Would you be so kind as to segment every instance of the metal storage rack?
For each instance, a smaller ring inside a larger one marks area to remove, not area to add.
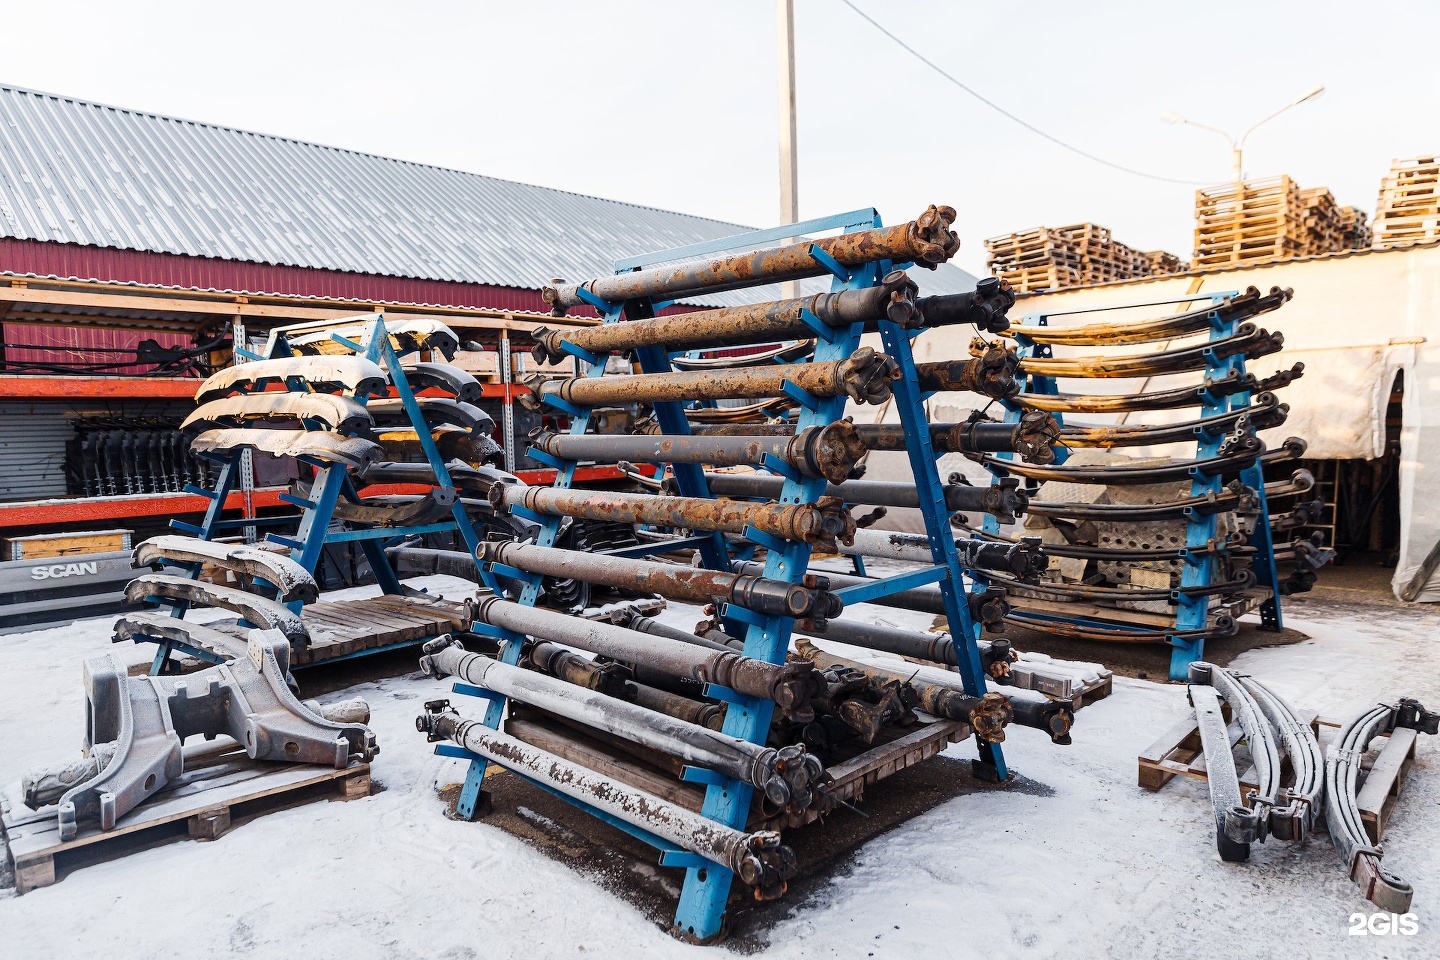
[[[981,625],[972,618],[925,413],[910,341],[920,330],[906,330],[883,318],[878,325],[888,354],[899,364],[902,376],[892,386],[920,496],[934,566],[834,591],[849,604],[932,583],[938,584],[957,647],[958,668],[968,694],[981,697],[987,688],[977,644]],[[690,941],[706,942],[721,934],[732,877],[731,869],[676,847],[650,833],[563,795],[573,804],[661,850],[661,864],[687,870],[672,932]],[[864,209],[697,245],[616,261],[615,274],[731,250],[749,250],[791,238],[836,229],[849,233],[881,227],[881,219],[874,209]],[[744,634],[744,655],[773,664],[784,663],[794,620],[778,616],[764,616],[732,604],[724,610],[727,629]],[[744,827],[751,806],[752,786],[706,770],[688,767],[684,779],[706,785],[702,815],[733,828]],[[756,744],[764,744],[775,704],[711,684],[706,693],[729,703],[723,732]],[[782,540],[749,527],[744,539],[767,549],[764,577],[798,584],[806,573],[811,547],[806,542]],[[732,549],[717,531],[625,549],[616,554],[633,557],[693,547],[710,570],[730,570]],[[883,260],[846,268],[812,243],[808,252],[820,275],[831,274],[833,291],[869,288],[897,265]],[[797,430],[834,423],[843,417],[846,396],[819,398],[786,380],[782,391],[799,406]],[[812,362],[842,360],[858,347],[863,323],[840,330],[804,315],[817,340]],[[457,806],[461,816],[476,816],[488,760],[453,744],[440,744],[437,753],[471,760]],[[784,478],[781,504],[812,504],[825,493],[826,480],[805,477],[767,453],[766,468]],[[606,324],[652,317],[664,305],[645,298],[612,304],[581,288],[580,297],[600,311]],[[672,468],[679,492],[686,497],[710,498],[702,465],[675,463]],[[977,775],[998,782],[1009,777],[999,744],[978,742]],[[656,402],[656,419],[665,434],[689,434],[689,425],[681,401]],[[521,656],[521,637],[477,622],[472,629],[501,640],[500,659],[513,666]],[[455,684],[456,692],[489,698],[483,723],[498,730],[504,713],[504,697],[466,684]],[[572,417],[571,435],[584,434],[592,411],[548,394],[544,401]],[[636,351],[645,372],[671,372],[674,356],[661,346]],[[535,605],[540,577],[512,567],[491,566],[502,575],[528,582],[520,602]],[[530,454],[557,469],[556,487],[572,485],[578,464],[534,451]],[[578,359],[587,378],[604,374],[604,358],[566,343],[565,350]],[[560,518],[513,510],[543,525],[538,544],[549,547],[555,540]]]
[[[1170,679],[1185,680],[1191,663],[1203,658],[1204,634],[1208,625],[1208,595],[1187,595],[1185,588],[1210,586],[1227,545],[1217,541],[1217,514],[1186,510],[1186,535],[1180,590],[1172,593],[1177,606],[1173,633],[1165,637],[1172,650]],[[1239,472],[1239,479],[1258,495],[1260,510],[1249,544],[1254,548],[1253,567],[1257,584],[1270,593],[1259,605],[1263,629],[1276,632],[1283,628],[1280,594],[1261,461]],[[1053,317],[1145,307],[1207,302],[1216,309],[1239,292],[1229,291],[1175,299],[1116,304],[1084,309],[1025,314],[1020,325],[1010,328],[1020,358],[1051,359],[1052,346],[1026,335],[1025,328],[1046,328]],[[1251,391],[1218,394],[1206,389],[1198,390],[1192,406],[1198,407],[1202,419],[1251,407]],[[1246,376],[1244,352],[1219,357],[1206,350],[1202,386],[1231,377],[1242,379]],[[1207,475],[1194,467],[1190,468],[1192,497],[1220,494],[1223,485],[1219,475]],[[1226,434],[1196,429],[1196,460],[1215,457]],[[1210,343],[1236,334],[1238,320],[1224,317],[1214,308],[1208,315]],[[1058,392],[1056,377],[1028,373],[1021,394],[1054,395]],[[1026,407],[1016,399],[1003,400],[1006,422],[1017,422]],[[1069,622],[1093,624],[1111,630],[1127,630],[1126,623],[1073,616]],[[1026,614],[1036,620],[1056,622],[1068,619],[1055,614],[1033,612]],[[1062,447],[1056,449],[1056,464],[1064,463],[1070,453]],[[986,533],[999,532],[994,517],[985,518]],[[991,469],[993,483],[1006,473],[1002,470]],[[1009,460],[1014,455],[1001,453],[996,456]],[[1063,424],[1063,413],[1053,414]]]

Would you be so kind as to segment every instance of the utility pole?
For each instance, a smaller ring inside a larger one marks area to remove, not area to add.
[[[798,221],[796,98],[795,91],[794,0],[777,0],[779,71],[780,224],[794,223]],[[782,285],[782,296],[791,298],[800,296],[800,281],[788,281]]]

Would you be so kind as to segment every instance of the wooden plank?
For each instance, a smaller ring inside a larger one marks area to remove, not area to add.
[[[1395,730],[1388,737],[1357,796],[1357,805],[1371,844],[1378,844],[1383,838],[1389,818],[1401,793],[1404,781],[1414,763],[1417,735],[1416,730],[1401,727]]]

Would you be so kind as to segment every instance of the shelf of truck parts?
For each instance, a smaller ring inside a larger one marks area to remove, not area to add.
[[[182,493],[156,493],[154,494],[105,497],[74,497],[0,503],[0,529],[154,516],[177,516],[189,513],[203,513],[209,503],[205,497]],[[424,494],[430,487],[417,484],[382,484],[364,487],[362,497]],[[616,466],[593,466],[576,469],[576,481],[620,480],[625,476]],[[253,491],[253,505],[257,509],[285,506],[279,498],[285,488],[264,488]],[[556,475],[553,469],[518,471],[515,475],[525,483],[534,486],[550,485]],[[239,511],[243,505],[243,494],[237,491],[227,495],[226,510]]]
[[[0,375],[0,399],[31,400],[60,399],[64,400],[105,398],[120,399],[192,399],[200,381],[194,378],[176,377],[129,377]]]

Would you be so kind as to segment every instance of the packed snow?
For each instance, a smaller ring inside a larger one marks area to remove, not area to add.
[[[1056,747],[1037,731],[1014,728],[1004,747],[1012,770],[1047,789],[982,791],[958,797],[869,842],[817,892],[799,900],[767,934],[773,957],[1154,957],[1159,956],[1436,957],[1440,947],[1440,742],[1422,736],[1416,764],[1391,822],[1384,865],[1414,885],[1418,934],[1358,937],[1347,933],[1351,915],[1372,912],[1346,878],[1324,833],[1303,844],[1258,843],[1248,864],[1223,864],[1215,853],[1210,805],[1204,785],[1178,778],[1157,794],[1136,786],[1136,755],[1186,711],[1184,687],[1116,677],[1114,694],[1078,714],[1073,747]],[[674,941],[621,896],[494,826],[448,820],[435,788],[463,779],[462,764],[437,758],[412,723],[424,700],[447,694],[448,684],[413,673],[332,692],[320,699],[366,698],[381,751],[372,773],[380,790],[364,800],[303,804],[242,823],[213,843],[180,840],[72,871],[56,884],[21,896],[0,892],[0,956],[10,960],[104,955],[109,960],[173,957],[499,958],[697,956],[700,949]],[[1233,664],[1269,681],[1295,704],[1340,718],[1377,699],[1407,694],[1440,707],[1440,661],[1430,612],[1364,607],[1343,615],[1319,606],[1287,616],[1311,641],[1248,652]],[[133,664],[147,660],[152,648],[112,644],[109,617],[0,638],[0,798],[12,808],[20,802],[20,777],[29,770],[76,758],[84,724],[79,664],[87,657],[114,651]],[[846,613],[900,626],[928,628],[925,615],[861,605]],[[474,589],[463,581],[436,576],[415,582],[452,597]],[[694,624],[694,611],[673,605],[665,619]],[[950,755],[973,756],[973,745],[956,744]],[[331,596],[367,596],[364,588]]]

